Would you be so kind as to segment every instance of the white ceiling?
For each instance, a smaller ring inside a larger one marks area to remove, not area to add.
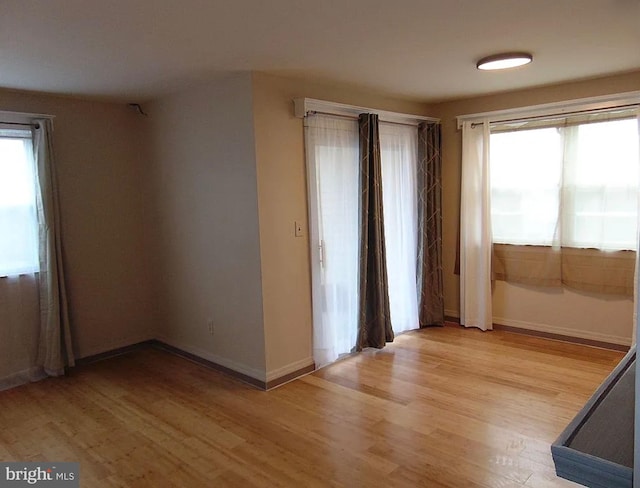
[[[0,0],[0,87],[4,87],[142,102],[188,83],[228,70],[257,70],[347,83],[410,98],[433,101],[591,77],[640,69],[640,0],[100,0]],[[480,72],[475,69],[476,59],[500,51],[529,50],[534,56],[534,64],[506,72]]]

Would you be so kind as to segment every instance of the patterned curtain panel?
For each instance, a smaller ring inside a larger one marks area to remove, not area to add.
[[[419,323],[420,327],[425,327],[444,324],[443,270],[442,265],[442,194],[441,173],[442,169],[441,150],[441,125],[436,123],[424,123],[419,126],[418,133],[418,179],[418,270],[417,277],[418,285]]]
[[[374,114],[361,114],[359,118],[361,193],[360,239],[359,294],[359,311],[358,334],[356,351],[368,347],[383,348],[386,342],[392,342],[394,337],[391,323],[385,251],[385,243],[383,213],[382,178],[378,122],[378,116]]]

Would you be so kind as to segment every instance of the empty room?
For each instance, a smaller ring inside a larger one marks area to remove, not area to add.
[[[640,188],[640,0],[400,0],[396,1],[204,0],[7,0],[0,11],[0,487],[407,487],[492,488],[633,487],[636,450],[635,353],[638,301],[638,215]]]

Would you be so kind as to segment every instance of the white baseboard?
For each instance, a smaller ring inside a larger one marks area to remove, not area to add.
[[[211,362],[229,369],[257,380],[266,383],[267,379],[266,371],[256,369],[246,365],[237,362],[225,357],[220,356],[195,346],[161,336],[157,336],[157,340],[173,347],[194,355]]]
[[[266,377],[267,382],[269,382],[283,377],[287,375],[308,367],[314,365],[314,361],[312,357],[307,358],[294,362],[282,367],[267,372]]]
[[[631,339],[626,337],[595,332],[572,328],[562,327],[553,325],[536,323],[493,316],[493,323],[521,329],[560,335],[570,337],[619,345],[627,346],[631,346]]]

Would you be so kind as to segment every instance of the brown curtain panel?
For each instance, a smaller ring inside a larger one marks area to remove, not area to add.
[[[619,295],[634,297],[635,251],[618,251],[612,252],[595,249],[585,249],[564,247],[554,248],[547,246],[534,246],[494,244],[492,261],[493,279],[534,286],[559,287],[563,286],[577,290],[595,293]]]
[[[367,347],[381,348],[394,339],[390,315],[383,215],[382,177],[378,122],[378,116],[374,114],[361,114],[359,118],[361,197],[360,220],[359,305],[358,335],[356,346],[357,352]]]
[[[417,177],[418,191],[418,257],[417,280],[419,324],[421,328],[436,325],[444,325],[444,307],[442,253],[442,191],[441,174],[442,170],[441,149],[441,126],[437,123],[422,123],[418,129],[418,173]]]
[[[492,279],[533,286],[556,287],[562,286],[562,256],[560,248],[548,246],[500,244],[493,244],[492,255]]]

